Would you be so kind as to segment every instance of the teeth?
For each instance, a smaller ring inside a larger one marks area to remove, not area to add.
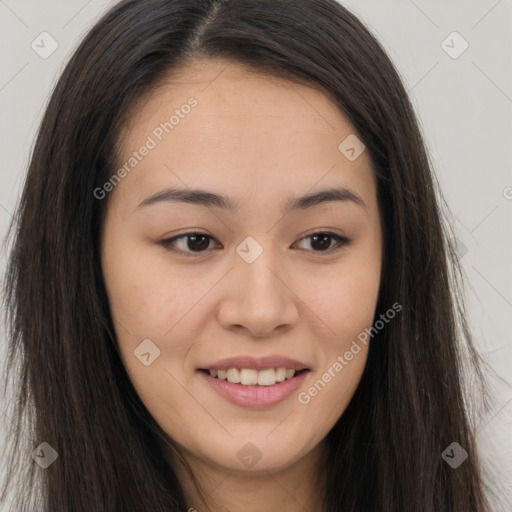
[[[232,368],[227,370],[227,380],[232,383],[240,383],[241,381],[241,377],[240,373],[237,368],[236,370],[235,368]]]
[[[222,380],[226,380],[232,383],[239,383],[243,385],[251,385],[270,386],[291,378],[295,375],[296,371],[295,369],[287,369],[283,367],[275,368],[271,368],[258,371],[254,369],[241,369],[231,368],[227,370],[209,370],[209,372],[212,377],[216,377]]]
[[[256,385],[258,382],[258,372],[257,370],[249,369],[241,369],[240,376],[241,380],[241,384],[246,385]]]
[[[273,385],[276,383],[276,374],[274,369],[266,369],[258,372],[258,385],[266,386]]]
[[[281,367],[276,369],[276,382],[281,382],[285,380],[286,378],[286,368]]]

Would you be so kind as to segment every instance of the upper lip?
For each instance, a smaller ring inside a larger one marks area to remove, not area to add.
[[[201,368],[206,370],[213,369],[217,369],[227,370],[231,368],[242,369],[252,369],[261,370],[271,368],[277,368],[282,367],[288,369],[294,369],[297,371],[308,369],[307,365],[299,361],[290,358],[277,355],[272,355],[261,357],[256,357],[248,355],[241,356],[226,358],[207,365]]]

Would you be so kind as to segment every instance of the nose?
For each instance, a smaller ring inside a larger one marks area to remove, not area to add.
[[[270,251],[265,250],[254,262],[248,263],[235,254],[235,269],[229,273],[229,279],[224,284],[224,292],[217,310],[217,320],[222,327],[227,330],[236,331],[239,335],[244,330],[246,336],[258,338],[268,338],[273,336],[274,331],[280,333],[291,328],[297,323],[299,316],[297,305],[298,299],[292,290],[289,276],[284,272],[283,265],[274,258],[270,257]]]

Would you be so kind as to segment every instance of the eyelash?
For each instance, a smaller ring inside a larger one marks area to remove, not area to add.
[[[189,236],[196,235],[208,237],[211,241],[215,239],[206,233],[196,232],[188,232],[169,239],[160,241],[159,244],[167,250],[185,255],[187,257],[199,257],[209,251],[207,250],[194,252],[192,251],[186,251],[173,248],[173,244],[180,239],[185,239]],[[300,239],[299,242],[306,239],[311,238],[316,235],[326,235],[336,240],[339,246],[323,251],[311,251],[320,255],[331,254],[338,251],[347,246],[351,243],[351,240],[331,232],[325,231],[317,231],[306,236]]]

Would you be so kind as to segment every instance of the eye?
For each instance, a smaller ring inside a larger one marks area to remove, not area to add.
[[[210,235],[198,232],[188,232],[159,242],[159,245],[170,251],[183,254],[186,256],[193,256],[208,252],[211,240],[215,240]],[[306,240],[311,239],[310,245],[315,249],[311,252],[331,253],[340,249],[350,244],[351,240],[331,232],[316,232],[302,238],[299,242]],[[338,245],[331,246],[333,239]]]
[[[341,248],[350,244],[351,240],[331,232],[315,232],[301,239],[299,242],[310,239],[310,246],[317,248],[312,252],[316,252],[331,253],[341,249]],[[331,247],[331,242],[334,240],[338,244]]]
[[[207,251],[205,249],[209,248],[210,240],[214,239],[205,233],[191,232],[179,235],[170,239],[164,240],[159,243],[161,245],[165,248],[174,252],[183,253],[188,256],[194,253],[202,253]],[[177,249],[175,247],[179,244],[182,246]]]

